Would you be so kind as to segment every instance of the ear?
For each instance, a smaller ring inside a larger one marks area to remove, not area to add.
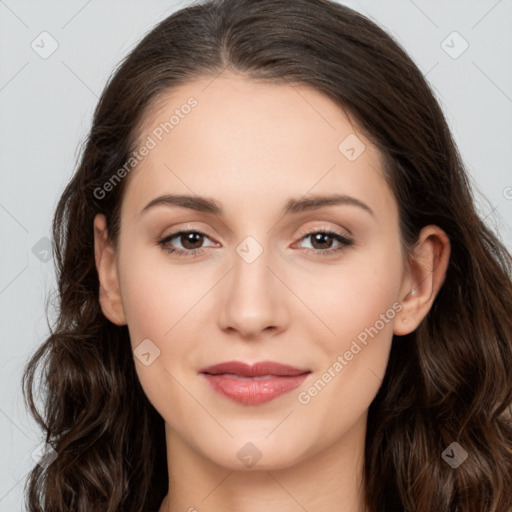
[[[96,268],[98,273],[99,283],[99,299],[102,311],[107,318],[113,323],[120,326],[126,324],[126,320],[124,310],[122,303],[119,285],[115,252],[109,240],[105,216],[102,214],[96,214],[94,221],[94,239]]]
[[[434,225],[428,225],[422,229],[409,260],[406,274],[403,281],[400,293],[402,308],[399,314],[394,317],[394,335],[405,335],[415,330],[429,311],[444,281],[450,257],[450,243],[447,235],[442,229]]]

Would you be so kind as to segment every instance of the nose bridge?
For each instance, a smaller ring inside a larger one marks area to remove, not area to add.
[[[281,284],[274,274],[273,264],[276,260],[270,249],[251,236],[247,236],[236,246],[233,261],[233,268],[223,291],[219,320],[223,328],[232,328],[247,336],[255,336],[259,331],[270,327],[281,328],[286,320],[285,298],[279,288]]]
[[[232,294],[237,296],[239,301],[249,305],[253,302],[260,302],[257,307],[261,308],[264,307],[264,303],[269,303],[276,294],[276,290],[273,290],[275,283],[273,282],[274,278],[268,267],[276,260],[269,249],[268,239],[265,239],[265,246],[254,237],[249,235],[240,242],[236,248],[236,255],[233,262],[234,268],[232,273],[230,286]]]

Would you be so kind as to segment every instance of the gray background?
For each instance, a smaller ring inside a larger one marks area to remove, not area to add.
[[[190,3],[165,1],[30,1],[0,0],[0,232],[1,236],[0,269],[1,356],[0,365],[0,512],[22,510],[22,493],[25,476],[34,463],[30,455],[41,442],[40,434],[24,408],[20,386],[22,368],[28,357],[48,333],[45,315],[45,300],[53,293],[55,282],[51,253],[46,252],[52,214],[58,198],[74,169],[80,143],[85,139],[95,105],[108,76],[119,61],[149,29],[173,11]],[[477,202],[481,212],[512,252],[512,30],[512,0],[437,0],[362,0],[342,2],[373,18],[402,44],[433,86],[472,178]],[[54,40],[59,44],[56,52],[45,58]],[[45,30],[51,36],[39,36]]]

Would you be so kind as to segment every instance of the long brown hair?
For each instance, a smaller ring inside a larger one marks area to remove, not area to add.
[[[26,402],[59,457],[46,468],[36,465],[27,481],[26,498],[30,512],[157,511],[166,493],[168,481],[163,420],[148,401],[137,378],[127,327],[112,325],[101,312],[98,299],[99,284],[94,257],[93,220],[97,213],[105,214],[111,241],[117,241],[120,206],[127,177],[101,198],[97,192],[125,163],[137,146],[138,131],[150,104],[174,86],[229,69],[251,79],[309,84],[341,106],[384,156],[386,177],[398,203],[402,244],[410,251],[423,225],[436,224],[448,234],[452,246],[446,279],[427,316],[412,334],[394,338],[387,371],[380,389],[370,407],[365,452],[365,497],[371,512],[509,512],[512,501],[512,443],[510,411],[512,400],[512,258],[500,241],[477,215],[464,166],[441,110],[421,72],[404,51],[385,31],[357,12],[328,0],[210,0],[192,5],[169,16],[150,31],[117,68],[101,95],[77,170],[61,196],[52,222],[59,297],[59,313],[47,339],[28,362],[23,380]],[[458,468],[452,468],[442,457],[443,451],[456,441],[469,455]],[[37,412],[33,386],[39,379],[44,393],[44,412]]]

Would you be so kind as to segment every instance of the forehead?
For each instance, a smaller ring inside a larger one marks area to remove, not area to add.
[[[124,201],[131,212],[141,208],[156,195],[167,193],[186,193],[216,197],[229,208],[229,203],[236,203],[239,214],[242,202],[250,212],[264,204],[269,209],[274,201],[281,208],[284,200],[309,194],[346,193],[371,203],[374,210],[395,211],[395,202],[383,176],[381,155],[339,106],[322,93],[305,84],[273,83],[252,80],[235,75],[223,74],[219,76],[200,79],[176,87],[162,95],[147,110],[139,132],[139,145],[151,146],[130,176]]]

